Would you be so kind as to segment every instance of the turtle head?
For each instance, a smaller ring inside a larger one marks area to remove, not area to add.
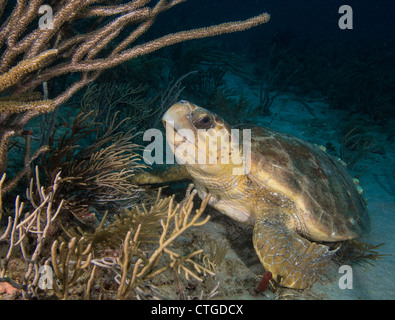
[[[233,167],[234,160],[240,153],[239,146],[232,143],[232,136],[230,127],[221,117],[205,109],[195,105],[187,101],[182,100],[169,108],[162,118],[166,131],[166,138],[176,158],[178,163],[200,170],[201,173],[218,174],[224,171],[226,172]]]
[[[195,134],[197,134],[198,130],[205,131],[212,130],[219,131],[224,130],[230,133],[230,127],[222,118],[215,114],[205,109],[185,100],[181,100],[170,107],[164,115],[162,119],[166,128],[167,128],[167,124],[173,125],[175,131],[179,131],[181,129],[187,129],[191,130]]]
[[[238,131],[230,128],[224,120],[212,112],[186,101],[180,101],[169,108],[162,118],[166,131],[166,138],[179,164],[183,164],[191,177],[200,198],[205,198],[209,192],[211,196],[209,201],[210,205],[234,219],[243,222],[252,221],[248,203],[240,201],[247,174],[244,159],[244,148],[239,145]],[[244,141],[243,133],[243,144],[249,144]]]

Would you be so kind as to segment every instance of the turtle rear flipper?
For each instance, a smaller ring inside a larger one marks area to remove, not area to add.
[[[271,272],[274,279],[281,275],[280,285],[291,288],[300,289],[304,289],[315,282],[325,269],[329,262],[332,255],[335,251],[330,251],[328,246],[323,245],[312,242],[302,237],[296,232],[287,228],[284,222],[276,219],[269,215],[268,217],[257,220],[254,228],[253,237],[253,242],[255,250],[261,262],[264,266],[266,270]]]

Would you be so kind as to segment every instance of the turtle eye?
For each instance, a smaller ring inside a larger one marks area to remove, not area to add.
[[[209,116],[205,116],[199,120],[198,123],[201,125],[205,125],[209,123],[210,121],[210,120]]]
[[[198,129],[207,129],[211,127],[211,119],[209,115],[204,115],[202,116],[197,118],[194,122],[195,127]]]

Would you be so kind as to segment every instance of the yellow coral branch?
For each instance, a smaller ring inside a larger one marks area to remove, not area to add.
[[[50,100],[46,100],[32,101],[26,102],[14,100],[9,100],[7,101],[0,101],[0,113],[8,114],[12,114],[21,113],[32,110],[36,110],[37,114],[48,113],[55,109],[55,104]]]
[[[23,93],[16,95],[10,96],[6,96],[0,97],[0,106],[3,102],[14,101],[25,102],[41,100],[43,96],[43,94],[37,91],[32,91],[34,92]]]
[[[49,58],[54,56],[58,53],[58,49],[50,49],[32,58],[26,59],[21,61],[14,67],[0,76],[0,91],[4,90],[19,82],[22,77],[27,74],[41,68],[44,64]]]

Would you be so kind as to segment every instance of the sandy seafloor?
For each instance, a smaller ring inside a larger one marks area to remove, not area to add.
[[[340,274],[338,265],[332,263],[322,277],[312,288],[302,291],[287,289],[279,290],[276,295],[268,290],[259,294],[253,293],[264,271],[255,255],[251,240],[251,230],[234,223],[227,217],[209,208],[207,212],[212,215],[211,221],[194,232],[194,236],[202,238],[203,243],[206,239],[214,239],[221,244],[230,246],[225,259],[217,268],[217,275],[212,279],[206,278],[197,290],[202,289],[206,292],[220,281],[217,299],[303,299],[358,300],[362,299],[377,300],[395,298],[395,243],[394,239],[395,229],[395,147],[393,142],[387,140],[382,128],[371,125],[367,130],[368,134],[373,137],[380,152],[367,152],[357,163],[350,173],[353,177],[357,176],[364,191],[363,195],[368,202],[368,208],[371,218],[371,231],[359,240],[376,245],[384,242],[386,244],[378,249],[379,253],[388,255],[376,261],[373,267],[367,264],[359,265],[351,265],[353,274],[353,289],[343,289],[339,287]],[[350,116],[347,112],[332,109],[324,102],[308,103],[315,116],[291,96],[283,95],[276,99],[271,109],[273,116],[265,117],[256,117],[252,121],[265,127],[269,122],[272,129],[293,135],[319,145],[324,145],[330,142],[335,146],[335,150],[339,153],[342,137],[342,130],[349,121]],[[242,80],[236,77],[228,77],[228,86],[237,88],[237,93],[245,95],[250,103],[258,103],[254,89],[244,84]]]

